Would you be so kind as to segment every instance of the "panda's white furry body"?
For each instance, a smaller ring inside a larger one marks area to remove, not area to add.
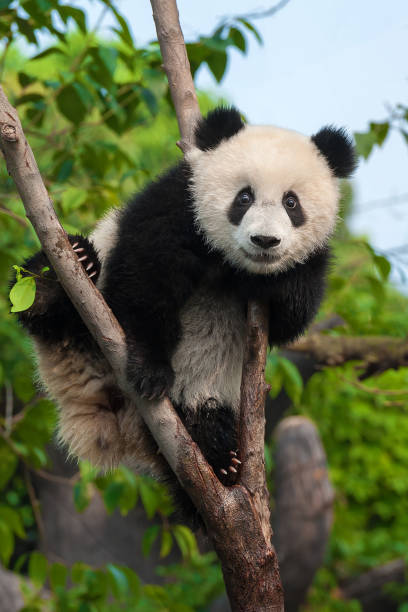
[[[327,127],[311,138],[280,128],[244,126],[235,109],[218,109],[201,122],[196,131],[196,147],[189,152],[185,161],[149,186],[123,209],[115,209],[102,219],[88,239],[77,236],[70,239],[83,262],[126,332],[128,347],[128,377],[140,394],[148,398],[168,394],[182,419],[221,479],[232,483],[234,471],[229,469],[230,451],[237,450],[237,424],[245,335],[246,302],[249,298],[267,300],[270,307],[270,344],[280,344],[298,336],[314,315],[322,297],[328,259],[327,243],[335,225],[339,200],[338,177],[349,175],[354,166],[354,152],[344,132]],[[60,408],[59,435],[71,453],[108,469],[122,462],[160,478],[171,478],[170,471],[137,413],[137,408],[119,392],[110,368],[50,271],[38,284],[35,304],[19,317],[35,339],[40,377]],[[24,265],[30,272],[40,270],[47,262],[42,251]]]

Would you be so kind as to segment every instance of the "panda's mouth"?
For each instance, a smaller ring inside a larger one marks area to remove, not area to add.
[[[241,247],[241,251],[247,258],[256,263],[270,263],[278,261],[280,258],[280,256],[276,254],[273,254],[263,251],[259,253],[255,254],[250,253]]]

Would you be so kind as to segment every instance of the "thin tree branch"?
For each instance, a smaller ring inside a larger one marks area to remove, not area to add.
[[[181,139],[178,145],[185,154],[192,147],[194,129],[197,121],[200,117],[199,107],[191,72],[183,35],[180,25],[177,5],[174,0],[151,0],[154,21],[163,59],[163,66],[168,79],[171,94],[177,117]]]

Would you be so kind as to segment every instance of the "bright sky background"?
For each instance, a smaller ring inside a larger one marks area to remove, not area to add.
[[[238,51],[232,53],[226,76],[219,87],[205,67],[200,72],[197,83],[200,88],[216,92],[232,102],[255,124],[275,124],[311,134],[327,123],[345,126],[352,131],[365,131],[369,120],[380,121],[388,117],[388,106],[408,102],[408,0],[291,0],[284,8],[272,17],[254,21],[265,43],[261,47],[251,36],[248,56],[242,56]],[[379,199],[395,198],[397,202],[386,207],[368,207],[352,216],[352,226],[356,232],[369,234],[374,247],[383,250],[408,244],[408,148],[398,133],[392,133],[381,150],[377,149],[366,162],[362,161],[354,179],[356,208]],[[278,0],[178,0],[181,22],[186,40],[211,33],[222,16],[242,14],[269,8]],[[118,6],[129,22],[137,42],[143,44],[156,37],[149,0],[118,0]],[[87,9],[91,24],[97,19],[95,4],[82,0],[80,6]]]

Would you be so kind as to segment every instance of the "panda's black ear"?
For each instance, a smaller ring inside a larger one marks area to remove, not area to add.
[[[345,178],[350,176],[355,169],[357,164],[356,152],[351,138],[344,128],[336,128],[333,126],[326,126],[320,130],[317,134],[313,135],[311,139],[325,158],[329,166],[335,175],[340,178]]]
[[[244,126],[241,116],[237,109],[230,107],[218,107],[208,113],[206,117],[201,119],[198,123],[195,130],[195,141],[198,148],[204,151],[212,149],[218,146],[222,140],[227,139],[231,137],[241,130]]]

